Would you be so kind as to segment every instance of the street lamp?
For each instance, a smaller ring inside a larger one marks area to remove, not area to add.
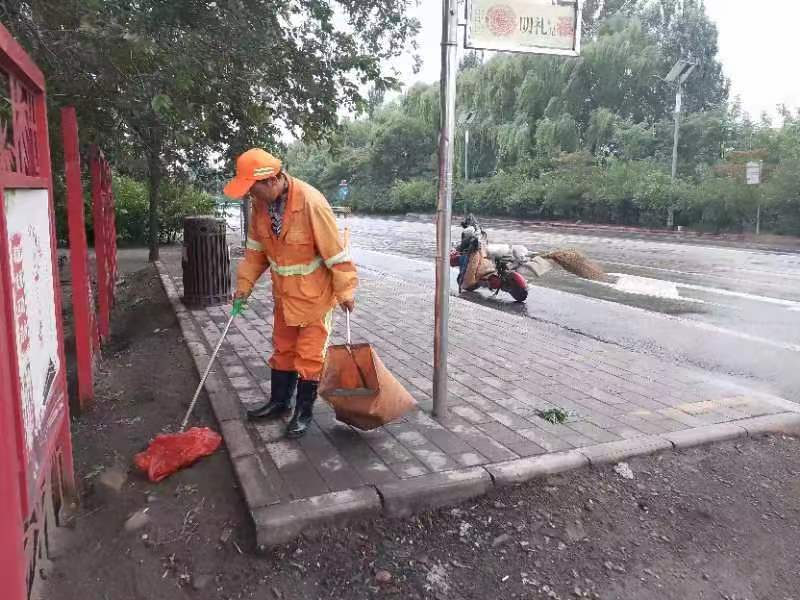
[[[695,63],[683,60],[679,60],[663,80],[668,83],[674,83],[676,88],[676,97],[674,118],[675,124],[672,163],[672,173],[671,178],[673,186],[677,177],[677,171],[678,149],[680,125],[680,116],[682,104],[682,89],[685,82],[697,67]],[[668,211],[667,226],[671,230],[674,226],[674,215],[675,211],[674,200],[674,191]]]
[[[469,126],[475,117],[475,111],[470,111],[461,119],[459,125],[464,127],[464,137],[465,141],[464,146],[464,176],[465,182],[469,182],[469,147],[470,131]]]

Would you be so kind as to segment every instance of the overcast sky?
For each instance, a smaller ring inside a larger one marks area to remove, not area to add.
[[[774,115],[776,105],[783,103],[793,108],[800,108],[800,82],[795,65],[800,49],[796,28],[800,18],[800,4],[793,0],[761,0],[753,3],[740,0],[706,0],[707,11],[719,30],[720,56],[726,75],[732,79],[732,95],[740,94],[745,109],[755,118],[765,110]],[[419,38],[420,52],[424,62],[420,74],[413,74],[410,60],[399,63],[404,81],[409,84],[418,81],[432,82],[438,80],[440,67],[441,14],[441,0],[422,0],[422,5],[413,11],[423,24]]]

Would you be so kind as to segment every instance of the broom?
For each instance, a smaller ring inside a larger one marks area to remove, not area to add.
[[[219,434],[207,427],[186,429],[201,392],[210,373],[217,356],[235,318],[245,310],[245,300],[238,299],[233,302],[233,309],[217,344],[213,352],[180,426],[178,433],[158,435],[150,444],[146,450],[137,454],[134,458],[135,466],[146,473],[150,481],[159,482],[179,470],[216,451],[223,439]]]
[[[591,261],[582,253],[575,249],[559,249],[544,255],[543,258],[551,260],[567,271],[581,278],[597,281],[605,281],[608,277],[601,267]]]

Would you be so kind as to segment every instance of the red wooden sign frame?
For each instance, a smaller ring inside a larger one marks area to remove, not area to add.
[[[75,500],[75,489],[65,368],[50,157],[44,77],[38,68],[5,28],[0,24],[0,84],[7,85],[10,98],[11,122],[0,121],[0,521],[0,579],[3,583],[3,597],[12,600],[23,600],[35,582],[37,560],[46,553],[47,530],[58,523],[59,507]],[[18,232],[9,237],[9,207],[14,207],[15,219],[25,218],[26,211],[18,211],[18,203],[27,202],[32,214],[44,209],[38,199],[46,197],[45,227],[37,229],[30,224],[24,239]],[[31,391],[37,389],[31,382],[31,356],[38,360],[47,347],[31,347],[43,338],[53,347],[39,404]],[[29,331],[42,315],[55,324],[55,331]],[[30,239],[41,257],[49,256],[50,260],[43,263],[24,258],[31,249]],[[45,291],[41,295],[53,300],[43,303],[36,293]],[[38,289],[29,282],[46,282]],[[52,280],[52,296],[48,283]]]

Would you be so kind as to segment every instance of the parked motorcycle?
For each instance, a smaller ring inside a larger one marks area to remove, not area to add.
[[[479,279],[477,284],[469,289],[487,288],[497,295],[501,291],[509,293],[516,302],[524,302],[528,296],[528,284],[526,280],[517,270],[534,255],[523,246],[510,246],[506,244],[487,244],[486,249],[486,258],[494,263],[495,269]],[[450,265],[455,268],[459,268],[461,253],[456,249],[452,249],[450,256]]]

